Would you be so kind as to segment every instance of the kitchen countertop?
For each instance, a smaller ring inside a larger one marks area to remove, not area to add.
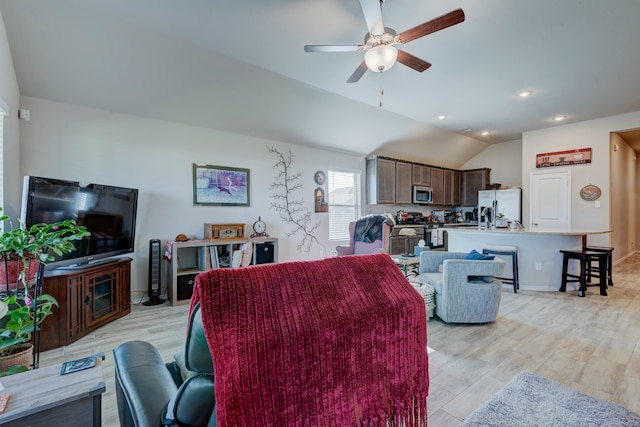
[[[563,230],[537,230],[511,231],[507,228],[500,228],[492,230],[481,230],[476,227],[458,227],[447,229],[448,237],[448,250],[452,252],[469,252],[474,249],[481,253],[483,246],[516,246],[518,251],[518,264],[520,288],[524,290],[543,291],[558,291],[561,283],[563,264],[563,257],[560,251],[568,249],[579,249],[585,245],[587,236],[610,234],[610,230],[567,229]],[[506,262],[504,277],[512,277],[511,264],[511,257],[498,256],[504,258]],[[576,274],[578,266],[572,262],[569,266],[572,274]],[[576,290],[575,284],[571,283],[567,290]]]
[[[481,229],[469,227],[459,227],[453,229],[457,232],[491,234],[510,234],[533,235],[553,235],[576,236],[581,236],[589,234],[602,234],[611,233],[611,230],[582,230],[578,229],[560,230],[533,230],[527,229],[518,231],[507,228],[485,229]]]

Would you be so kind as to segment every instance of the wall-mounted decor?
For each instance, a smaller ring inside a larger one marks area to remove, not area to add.
[[[312,212],[305,205],[304,199],[298,196],[298,190],[304,189],[300,181],[303,173],[294,171],[292,167],[294,157],[289,148],[287,154],[280,152],[277,148],[266,146],[268,152],[275,155],[277,160],[273,168],[276,173],[273,182],[270,186],[272,202],[270,206],[279,213],[282,221],[292,227],[292,231],[286,233],[287,239],[296,235],[302,235],[302,240],[297,246],[297,251],[309,253],[312,245],[320,243],[315,235],[320,226],[320,222],[312,222]]]
[[[577,149],[555,152],[536,154],[536,168],[539,168],[555,166],[564,166],[569,165],[591,163],[592,155],[592,148],[582,148]]]
[[[324,185],[324,184],[326,180],[326,176],[324,172],[320,170],[318,171],[316,171],[314,175],[314,179],[317,185]]]
[[[314,191],[315,205],[315,212],[318,213],[326,213],[330,210],[328,208],[328,204],[325,200],[325,196],[324,191],[321,187],[317,187]]]
[[[580,196],[583,200],[588,201],[594,201],[599,199],[601,195],[601,190],[598,186],[590,184],[588,185],[583,187],[580,191]]]
[[[194,205],[230,206],[250,206],[250,170],[238,168],[200,164],[193,163],[193,201]]]

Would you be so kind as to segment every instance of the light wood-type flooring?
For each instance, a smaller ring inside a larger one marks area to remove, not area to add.
[[[523,370],[557,381],[590,395],[622,404],[632,411],[640,413],[640,254],[633,254],[613,267],[614,287],[609,288],[607,297],[600,296],[597,287],[589,287],[586,298],[579,298],[576,291],[564,293],[524,291],[514,294],[511,286],[504,285],[499,316],[496,322],[484,325],[447,325],[435,317],[428,322],[428,336],[430,372],[429,423],[431,427],[457,426],[461,420]],[[41,367],[103,351],[106,355],[104,375],[107,390],[103,397],[103,426],[119,426],[115,398],[112,349],[121,343],[130,340],[144,340],[155,344],[167,362],[183,346],[188,305],[174,307],[166,305],[151,307],[134,304],[131,314],[99,329],[69,346],[41,353]]]

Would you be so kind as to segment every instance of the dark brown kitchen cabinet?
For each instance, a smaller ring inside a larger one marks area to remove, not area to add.
[[[444,170],[440,168],[431,167],[431,186],[433,189],[433,205],[443,205],[445,200],[444,199]]]
[[[462,192],[461,197],[461,206],[477,206],[478,202],[478,191],[486,189],[490,182],[490,169],[484,168],[482,169],[478,169],[462,171],[462,177],[461,188]]]
[[[429,187],[431,186],[431,167],[423,165],[416,164],[412,164],[412,172],[413,178],[412,183],[413,185]]]
[[[444,205],[452,206],[456,206],[460,204],[460,172],[451,170],[444,170]]]
[[[107,263],[78,270],[54,270],[45,273],[43,292],[51,295],[58,301],[59,307],[54,307],[53,312],[41,325],[41,351],[57,348],[70,344],[100,327],[114,320],[124,316],[130,312],[130,270],[131,258],[121,258]]]
[[[367,159],[366,166],[367,188],[367,204],[412,204],[412,164],[408,162],[404,162],[377,156],[373,156]]]
[[[366,163],[366,178],[367,204],[394,204],[396,197],[396,161],[394,160],[375,156],[367,158]]]
[[[396,163],[395,186],[396,186],[395,193],[395,204],[412,204],[412,164],[398,161]]]

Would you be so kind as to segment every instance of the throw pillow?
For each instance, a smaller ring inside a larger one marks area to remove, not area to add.
[[[492,260],[496,257],[495,256],[489,255],[485,255],[478,252],[474,249],[464,258],[472,260]]]

